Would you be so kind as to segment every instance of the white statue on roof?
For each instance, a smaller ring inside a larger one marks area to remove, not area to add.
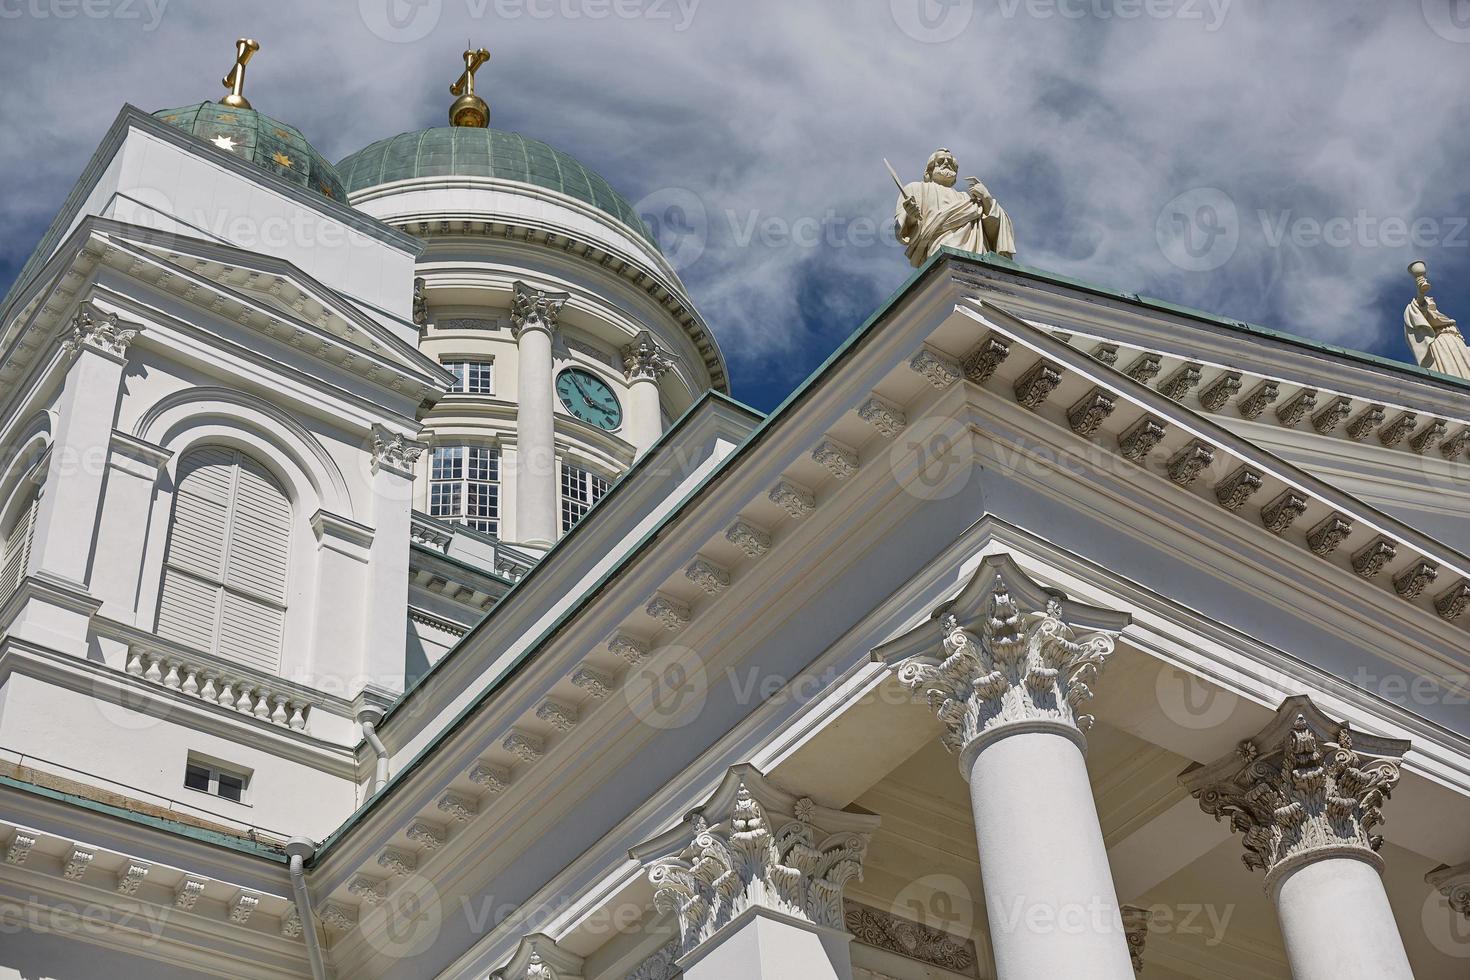
[[[1455,320],[1440,312],[1434,299],[1429,294],[1431,284],[1427,277],[1427,268],[1423,261],[1415,261],[1408,268],[1416,283],[1417,295],[1405,309],[1404,322],[1407,341],[1421,366],[1446,374],[1470,380],[1470,352]]]
[[[954,189],[958,173],[957,159],[948,149],[941,148],[929,157],[923,180],[900,186],[900,197],[896,207],[895,230],[897,237],[906,247],[906,254],[914,267],[920,266],[937,249],[945,246],[978,253],[993,252],[1009,258],[1015,254],[1014,230],[1009,216],[979,178],[968,177],[966,191]]]

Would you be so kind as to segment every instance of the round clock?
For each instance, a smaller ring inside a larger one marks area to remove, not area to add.
[[[617,429],[622,422],[622,409],[615,394],[603,380],[593,373],[577,368],[566,368],[556,378],[556,390],[563,405],[569,413],[581,420],[610,431]]]

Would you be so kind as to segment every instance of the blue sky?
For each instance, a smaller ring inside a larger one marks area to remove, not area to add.
[[[1401,313],[1413,290],[1405,265],[1426,259],[1441,308],[1470,326],[1470,0],[649,0],[352,0],[226,4],[174,0],[0,0],[0,115],[9,130],[0,144],[0,286],[8,287],[123,102],[151,110],[217,97],[238,35],[262,41],[248,76],[254,106],[297,126],[333,161],[385,135],[442,123],[466,38],[493,51],[478,86],[492,105],[492,125],[552,142],[603,174],[652,220],[730,360],[736,396],[769,409],[828,355],[910,271],[889,230],[895,195],[882,158],[912,180],[938,145],[956,151],[963,173],[980,175],[1014,218],[1023,263],[1402,359]]]

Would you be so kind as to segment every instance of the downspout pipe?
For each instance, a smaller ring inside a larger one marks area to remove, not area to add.
[[[309,838],[297,837],[287,842],[285,849],[289,859],[289,876],[298,914],[300,919],[311,968],[313,980],[328,980],[317,933],[315,918],[305,878],[305,863],[314,853],[317,845]]]
[[[389,773],[389,764],[388,751],[376,732],[376,726],[383,719],[383,711],[375,707],[365,707],[358,712],[357,718],[363,737],[374,753],[376,758],[372,791],[372,795],[376,795],[387,785]]]

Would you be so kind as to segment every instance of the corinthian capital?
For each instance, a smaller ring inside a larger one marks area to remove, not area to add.
[[[673,367],[672,355],[660,347],[649,331],[641,331],[632,343],[621,349],[626,375],[629,380],[646,379],[656,380]]]
[[[849,880],[860,877],[868,843],[880,820],[874,815],[834,810],[782,791],[751,766],[734,766],[711,800],[690,815],[680,827],[634,850],[635,858],[658,858],[648,872],[658,909],[678,917],[681,955],[686,955],[742,913],[759,908],[824,929],[844,930],[843,889]]]
[[[141,325],[121,322],[116,313],[110,313],[102,310],[89,301],[83,301],[73,318],[70,330],[62,343],[62,355],[69,360],[85,349],[91,349],[116,358],[125,358],[129,345],[142,329]]]
[[[514,335],[518,338],[524,329],[543,329],[549,334],[555,331],[560,311],[570,296],[563,292],[550,292],[538,289],[518,280],[513,284],[514,292],[511,310],[512,327]]]
[[[898,681],[925,697],[946,730],[940,739],[949,751],[961,754],[966,775],[977,751],[989,742],[1020,727],[1063,734],[1080,744],[1094,719],[1078,710],[1093,695],[1092,684],[1114,649],[1113,636],[1097,631],[1078,637],[1063,618],[1066,599],[1031,582],[1007,556],[995,556],[987,560],[959,598],[942,608],[936,619],[886,647],[885,659],[900,659]],[[1121,629],[1128,619],[1105,611],[1071,607],[1090,621]]]
[[[1377,852],[1383,839],[1371,831],[1384,820],[1382,807],[1400,775],[1400,760],[1409,748],[1409,742],[1350,732],[1346,724],[1333,721],[1303,695],[1285,700],[1272,723],[1258,735],[1242,742],[1233,753],[1209,765],[1193,768],[1180,778],[1206,813],[1228,821],[1242,836],[1246,868],[1265,870],[1268,889],[1305,862],[1332,857],[1354,857],[1383,868]]]

